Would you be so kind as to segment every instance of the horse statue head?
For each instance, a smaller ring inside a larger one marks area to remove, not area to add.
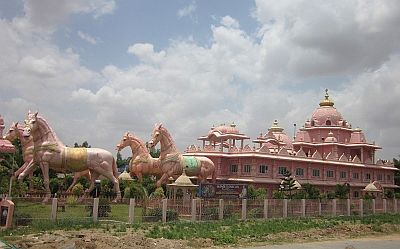
[[[151,139],[148,143],[148,147],[151,148],[153,148],[161,141],[162,137],[162,129],[164,129],[166,128],[163,128],[162,123],[158,124],[155,124],[151,137]]]
[[[119,152],[120,151],[125,148],[125,147],[130,146],[132,150],[133,151],[131,152],[148,153],[148,151],[144,143],[137,137],[133,134],[128,132],[126,132],[123,136],[120,142],[117,144],[116,148]]]
[[[8,141],[13,141],[17,139],[19,137],[18,135],[19,129],[18,122],[13,122],[10,127],[6,134],[3,137],[3,139],[10,140]]]
[[[37,123],[37,118],[38,112],[32,113],[29,111],[27,116],[28,116],[26,120],[23,122],[25,122],[25,126],[23,132],[23,136],[25,137],[29,137],[35,131],[39,129],[38,122]]]

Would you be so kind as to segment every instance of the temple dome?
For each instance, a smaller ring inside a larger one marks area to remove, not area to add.
[[[334,105],[334,102],[329,99],[328,90],[326,89],[325,99],[320,102],[320,107],[317,108],[313,113],[311,119],[311,126],[342,126],[344,121],[342,116],[333,105]]]
[[[292,149],[293,148],[292,141],[286,133],[285,133],[283,128],[278,125],[278,121],[276,120],[275,120],[271,127],[268,130],[268,131],[267,135],[272,136],[279,141],[285,143],[285,147],[288,149]]]
[[[239,134],[239,130],[237,129],[235,124],[233,123],[230,125],[221,125],[216,127],[212,127],[209,132],[209,135],[214,134],[212,133],[217,132],[221,134]]]

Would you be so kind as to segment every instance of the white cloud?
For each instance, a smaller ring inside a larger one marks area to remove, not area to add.
[[[237,29],[239,28],[239,24],[238,21],[229,16],[226,16],[221,19],[221,24],[229,28],[233,28]]]
[[[97,39],[93,37],[88,34],[81,31],[78,31],[77,33],[80,38],[85,41],[93,45],[97,44]]]
[[[179,18],[188,17],[192,17],[194,12],[196,11],[197,7],[196,3],[194,0],[192,3],[187,6],[183,7],[183,8],[178,10],[177,14]]]
[[[138,43],[129,47],[127,52],[134,55],[138,57],[141,61],[149,63],[160,63],[161,61],[165,56],[165,51],[161,51],[158,53],[154,52],[154,48],[152,44],[146,43]]]

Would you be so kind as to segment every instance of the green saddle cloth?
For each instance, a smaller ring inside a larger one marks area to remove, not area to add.
[[[185,156],[183,157],[184,161],[184,167],[186,174],[190,174],[195,173],[199,170],[200,166],[200,162],[196,157],[192,156]]]

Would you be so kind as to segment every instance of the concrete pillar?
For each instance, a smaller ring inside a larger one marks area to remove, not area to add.
[[[128,223],[132,224],[134,221],[134,217],[135,213],[134,215],[135,203],[135,199],[131,198],[129,201],[128,217]]]
[[[374,199],[372,199],[372,213],[375,214],[376,212],[376,200]]]
[[[364,215],[363,212],[363,199],[358,200],[360,201],[360,216],[362,217]]]
[[[267,219],[268,217],[268,199],[264,199],[264,218]]]
[[[51,216],[51,220],[54,221],[57,219],[57,200],[58,202],[57,198],[52,198],[52,205]]]
[[[191,221],[194,221],[192,222],[196,221],[196,204],[197,200],[196,199],[192,199],[191,212]]]
[[[306,201],[305,199],[301,199],[301,214],[302,212],[301,216],[304,217],[306,216]]]
[[[332,216],[336,216],[337,212],[337,199],[332,199]]]
[[[347,216],[350,216],[351,214],[351,200],[349,199],[347,199]]]
[[[242,214],[241,216],[242,220],[246,220],[247,216],[247,199],[242,199]]]
[[[321,201],[319,201],[318,210],[318,215],[321,216],[322,216],[322,205]]]
[[[286,218],[288,214],[288,201],[287,199],[283,199],[283,217]]]
[[[387,213],[387,199],[383,199],[383,212],[386,213]]]
[[[167,222],[167,203],[168,199],[162,199],[162,222],[165,223]]]
[[[99,203],[99,198],[94,198],[93,203],[93,209],[92,214],[93,222],[97,222],[98,221],[98,217]]]
[[[223,199],[219,199],[219,220],[222,220],[224,216],[224,201]]]
[[[394,202],[394,213],[397,213],[398,211],[397,203],[397,199],[395,197]]]

